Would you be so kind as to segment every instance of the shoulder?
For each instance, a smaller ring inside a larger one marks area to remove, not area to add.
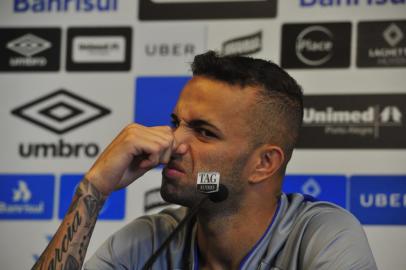
[[[316,201],[309,201],[303,200],[300,207],[297,209],[298,213],[296,217],[295,227],[292,231],[293,237],[300,241],[299,252],[299,259],[303,269],[376,269],[376,267],[367,238],[360,222],[348,211],[332,203]]]
[[[187,212],[186,208],[181,207],[177,209],[166,209],[157,214],[143,216],[135,219],[121,229],[110,236],[98,249],[86,264],[86,269],[116,269],[117,265],[122,265],[131,266],[143,261],[151,255],[153,250],[162,243],[177,225]],[[111,268],[106,266],[114,266]]]

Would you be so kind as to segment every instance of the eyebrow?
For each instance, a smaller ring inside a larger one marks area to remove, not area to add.
[[[220,134],[217,135],[223,135],[223,134],[219,128],[212,124],[208,121],[203,119],[195,119],[188,122],[187,123],[188,126],[194,128],[196,127],[207,126],[213,129]],[[172,120],[175,121],[179,122],[180,121],[177,115],[173,113],[171,115]]]

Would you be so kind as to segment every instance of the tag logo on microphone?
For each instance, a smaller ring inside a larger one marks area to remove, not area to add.
[[[216,172],[198,172],[197,179],[197,191],[203,193],[212,193],[217,192],[219,191],[220,177],[220,173]]]

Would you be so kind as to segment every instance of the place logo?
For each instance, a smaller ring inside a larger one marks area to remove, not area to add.
[[[13,115],[58,135],[64,134],[103,117],[110,114],[110,110],[78,95],[63,89],[59,90],[38,98],[22,105],[10,111]],[[20,156],[25,158],[32,157],[78,157],[82,155],[89,157],[94,157],[98,155],[99,151],[99,146],[94,143],[69,143],[60,138],[56,143],[30,143],[26,144],[22,143],[19,146],[19,152]]]
[[[68,71],[126,71],[130,70],[131,64],[131,33],[132,31],[130,27],[113,28],[109,27],[103,28],[68,28],[68,38],[67,61],[66,67]]]
[[[111,193],[109,197],[105,202],[102,208],[99,213],[98,219],[103,220],[121,220],[125,218],[126,193],[126,189],[121,189]],[[84,176],[83,174],[63,174],[61,177],[61,183],[59,197],[60,198],[58,215],[59,219],[63,219],[71,203],[78,186],[81,180],[83,180]]]
[[[170,204],[162,199],[160,192],[160,188],[158,187],[159,188],[155,188],[147,190],[144,195],[144,213],[151,214],[154,212],[161,210],[166,207],[170,205]]]
[[[139,0],[139,20],[181,20],[204,19],[226,19],[249,18],[272,18],[276,16],[277,4],[277,0],[244,0],[234,1],[226,0],[222,1],[204,0]]]
[[[337,8],[342,7],[346,8],[357,7],[365,8],[370,7],[380,7],[382,8],[394,5],[398,6],[406,4],[406,2],[402,0],[398,1],[394,0],[370,0],[362,1],[356,0],[336,1],[328,0],[330,1],[322,0],[300,0],[299,5],[304,8],[309,8],[316,7],[328,9],[329,8]]]
[[[285,68],[301,68],[305,69],[318,68],[344,68],[349,67],[350,63],[351,27],[351,23],[343,22],[338,23],[297,24],[284,24],[282,28],[282,45],[281,66]]]
[[[54,192],[54,176],[50,175],[24,175],[0,174],[0,219],[20,220],[21,219],[51,219],[53,214]]]
[[[134,122],[147,126],[171,125],[171,118],[170,116],[176,104],[181,91],[186,83],[192,77],[186,76],[171,76],[165,77],[154,76],[150,77],[139,77],[136,79],[135,94],[135,113]],[[159,107],[159,110],[155,109]]]
[[[346,208],[346,191],[347,179],[345,175],[287,175],[284,179],[282,191],[286,193],[299,193],[303,194],[308,195],[318,200],[331,202],[341,206],[341,207]]]
[[[221,54],[227,56],[239,56],[250,55],[262,51],[262,31],[258,31],[258,32],[240,37],[235,38],[225,41],[222,45]]]
[[[83,1],[57,0],[13,0],[13,9],[15,13],[36,13],[34,14],[43,13],[63,13],[74,12],[89,13],[96,12],[101,13],[114,12],[118,10],[119,0],[87,0]]]
[[[0,71],[11,71],[15,72],[22,71],[55,71],[59,70],[60,64],[60,46],[61,30],[57,28],[0,28]]]
[[[400,20],[398,21],[377,21],[359,22],[358,27],[357,56],[357,67],[406,67],[406,20]]]
[[[350,211],[359,219],[362,224],[373,225],[406,225],[406,175],[357,175],[350,178],[350,188],[351,192],[350,199]]]
[[[406,148],[406,121],[404,116],[406,113],[406,94],[374,94],[366,95],[309,95],[304,97],[304,111],[303,124],[297,148]]]

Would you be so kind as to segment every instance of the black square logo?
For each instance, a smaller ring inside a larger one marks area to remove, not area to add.
[[[104,28],[98,27],[96,28],[69,28],[68,31],[67,59],[66,68],[69,71],[126,71],[130,70],[131,64],[131,35],[132,31],[130,27],[110,28],[112,27]]]
[[[406,20],[398,20],[396,21],[379,21],[359,22],[358,27],[357,54],[357,67],[406,67]]]
[[[328,23],[306,24],[284,24],[282,28],[282,46],[281,65],[285,68],[301,68],[305,69],[324,68],[345,68],[350,67],[351,23],[347,22],[341,23]]]
[[[198,1],[192,0],[187,1],[169,0],[139,0],[139,20],[180,20],[203,19],[221,19],[244,18],[272,18],[276,16],[277,0],[250,0],[228,1],[224,1],[202,0]]]
[[[60,48],[61,30],[58,28],[0,28],[0,71],[10,71],[14,72],[23,71],[57,71],[60,67]]]
[[[375,149],[389,149],[406,148],[406,94],[353,94],[349,95],[308,95],[304,97],[304,111],[303,124],[297,148],[328,148],[337,149],[344,148]]]

